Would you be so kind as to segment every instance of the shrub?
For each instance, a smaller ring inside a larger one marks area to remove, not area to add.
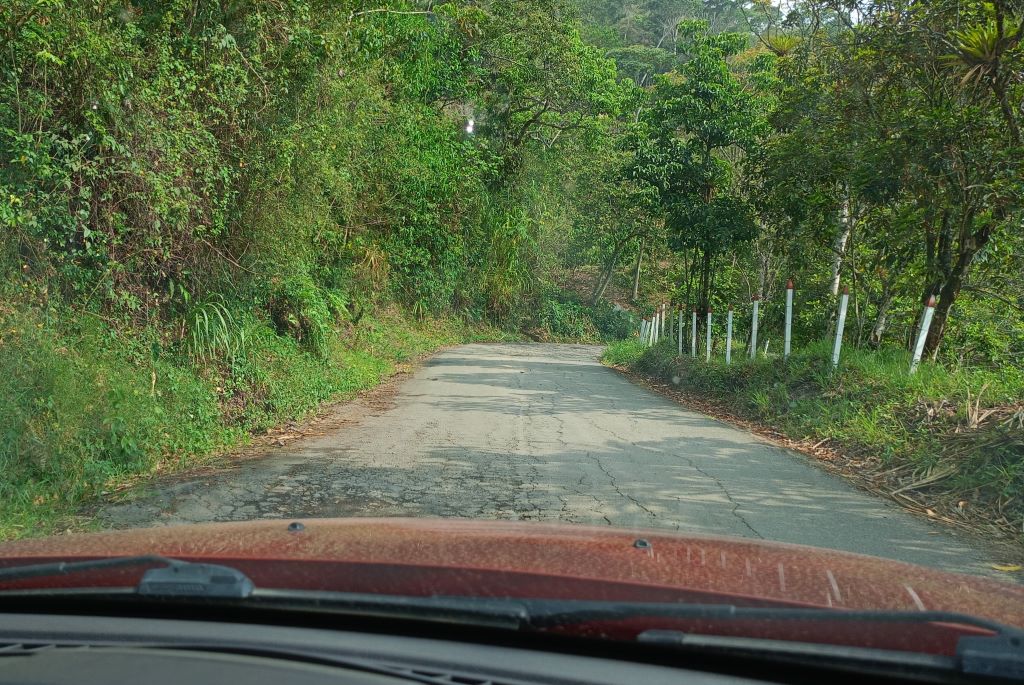
[[[194,306],[186,316],[186,324],[187,332],[185,340],[186,349],[194,359],[207,362],[219,358],[232,362],[245,353],[247,338],[245,328],[240,324],[221,298]]]
[[[560,291],[547,291],[541,296],[535,317],[535,324],[557,337],[583,341],[616,340],[625,339],[631,335],[636,326],[635,318],[629,313],[603,301],[594,306],[583,304],[573,295]]]
[[[603,354],[602,361],[614,366],[624,366],[628,367],[634,365],[646,351],[646,345],[636,338],[631,338],[610,343],[605,350]]]
[[[273,282],[268,302],[269,313],[278,333],[290,336],[321,358],[326,356],[333,319],[325,291],[317,286],[309,276],[294,276]]]

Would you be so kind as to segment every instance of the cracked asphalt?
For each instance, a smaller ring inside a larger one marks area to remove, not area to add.
[[[429,516],[546,521],[655,528],[799,543],[891,558],[955,571],[991,574],[991,564],[1005,560],[994,547],[908,513],[813,465],[806,457],[781,449],[754,435],[685,409],[599,364],[600,347],[544,344],[466,345],[438,354],[402,383],[390,407],[370,412],[348,425],[238,463],[231,468],[158,486],[128,502],[106,506],[98,515],[107,526],[124,527],[249,519],[369,516]]]

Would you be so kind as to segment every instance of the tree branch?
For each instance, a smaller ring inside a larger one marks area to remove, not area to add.
[[[400,15],[432,15],[436,14],[433,10],[410,11],[393,10],[388,8],[376,8],[367,10],[351,13],[349,17],[349,21],[357,17],[373,13],[386,13]]]

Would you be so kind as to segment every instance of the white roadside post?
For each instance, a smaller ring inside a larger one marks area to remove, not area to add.
[[[788,279],[786,287],[786,304],[785,321],[784,344],[784,359],[789,357],[791,350],[792,319],[793,305],[793,297],[794,287],[792,279]]]
[[[933,317],[936,301],[933,294],[927,302],[914,350],[913,358],[911,363],[910,370],[911,375],[915,373],[922,357],[925,344]]]
[[[712,341],[711,335],[712,331],[712,310],[709,306],[707,310],[706,331],[706,362],[710,362],[711,355]]]
[[[731,364],[732,330],[733,332],[733,307],[731,304],[728,309],[727,318],[726,345],[725,358],[727,365]]]
[[[667,310],[667,306],[664,302],[661,306],[660,314],[661,334],[663,337],[666,332],[666,325],[667,315],[666,317]]]
[[[641,320],[640,335],[640,341],[646,345],[647,341],[648,327],[648,323],[646,319]]]
[[[683,352],[683,310],[680,306],[678,310],[677,320],[677,334],[678,356],[682,358]]]
[[[752,320],[751,337],[749,355],[752,360],[757,357],[757,340],[759,312],[759,307],[760,295],[754,295],[752,302]]]
[[[843,333],[847,312],[849,297],[849,288],[845,286],[841,296],[839,313],[837,321],[835,338],[832,357],[832,363],[833,369],[837,367],[839,362]]]
[[[691,337],[691,357],[695,358],[696,357],[697,325],[697,311],[695,307],[692,312]]]

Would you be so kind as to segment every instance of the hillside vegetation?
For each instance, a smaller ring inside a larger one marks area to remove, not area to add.
[[[15,0],[0,7],[0,226],[0,396],[0,535],[47,532],[78,505],[136,475],[177,468],[268,427],[375,383],[398,363],[445,344],[529,329],[535,337],[595,340],[628,332],[628,318],[554,293],[544,280],[563,250],[553,239],[572,221],[571,166],[561,149],[583,156],[615,121],[623,95],[613,63],[582,42],[569,9],[560,3],[512,1],[481,5],[385,6],[318,0],[147,3]]]
[[[1020,131],[1024,19],[1008,1],[787,2],[732,0],[471,0],[452,2],[337,0],[10,0],[0,5],[0,516],[0,536],[48,533],[85,503],[144,474],[178,468],[376,382],[398,364],[443,345],[468,339],[609,340],[634,335],[636,320],[664,302],[686,309],[737,307],[737,340],[747,335],[747,303],[762,298],[762,340],[779,340],[785,279],[797,282],[796,349],[811,348],[829,332],[841,288],[852,291],[847,344],[867,356],[905,354],[925,298],[938,298],[927,358],[991,408],[1010,406],[1012,397],[973,386],[992,375],[1019,379],[1024,345],[1024,152]],[[912,403],[914,389],[880,388]]]

